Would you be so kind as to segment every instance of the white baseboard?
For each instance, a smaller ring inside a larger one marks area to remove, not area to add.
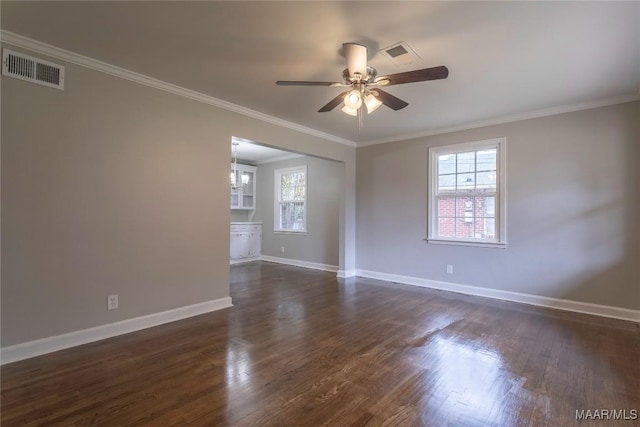
[[[337,277],[342,278],[346,278],[355,277],[356,275],[357,270],[355,269],[351,269],[347,270],[338,270],[337,273]]]
[[[230,264],[233,265],[248,262],[261,260],[262,257],[260,256],[255,256],[257,257],[242,258],[236,259],[232,259],[230,260]]]
[[[409,276],[405,276],[358,269],[356,272],[357,276],[423,287],[455,292],[464,294],[504,300],[550,308],[582,313],[637,322],[640,322],[640,310],[636,310],[556,298],[514,292],[439,281]]]
[[[264,261],[295,266],[313,269],[326,271],[333,272],[338,272],[338,266],[329,265],[318,263],[311,262],[292,259],[284,258],[262,255],[260,260]]]
[[[80,345],[109,338],[128,333],[206,313],[232,307],[232,301],[230,297],[218,299],[157,313],[77,331],[10,346],[0,349],[0,364],[5,364]]]

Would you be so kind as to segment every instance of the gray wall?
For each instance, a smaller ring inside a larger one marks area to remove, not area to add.
[[[233,222],[248,222],[249,220],[249,213],[248,211],[240,210],[231,210],[231,214],[230,221]]]
[[[257,208],[253,220],[263,222],[262,255],[306,261],[334,266],[338,266],[339,240],[339,217],[340,195],[344,186],[344,163],[306,156],[304,157],[259,165],[257,173]],[[290,234],[274,233],[274,171],[278,169],[298,166],[307,165],[307,192],[307,234]],[[281,246],[285,246],[285,253],[281,253]]]
[[[354,268],[355,230],[355,149],[295,131],[41,55],[34,55],[66,66],[65,91],[61,91],[2,76],[2,143],[1,174],[2,220],[1,327],[2,347],[229,296],[229,191],[228,182],[231,136],[235,135],[264,142],[275,147],[346,161],[347,181],[342,193],[340,232],[340,268]],[[120,297],[120,309],[106,312],[106,295],[118,293]]]
[[[357,149],[357,265],[359,269],[423,278],[633,309],[640,309],[640,201],[640,131],[640,102],[630,103],[387,144],[365,147]],[[422,240],[427,234],[427,168],[429,147],[500,137],[507,137],[507,249],[449,246],[428,244]],[[446,275],[446,264],[454,264],[454,275]]]

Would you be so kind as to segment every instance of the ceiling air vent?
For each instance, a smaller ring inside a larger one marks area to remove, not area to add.
[[[64,89],[64,66],[46,61],[20,53],[15,52],[7,49],[3,49],[2,74],[8,76],[55,88],[62,90]]]
[[[410,64],[420,59],[420,58],[410,46],[405,42],[400,42],[380,50],[380,52],[391,60],[395,64],[401,66]]]

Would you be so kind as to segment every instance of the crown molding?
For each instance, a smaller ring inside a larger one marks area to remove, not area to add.
[[[358,142],[357,147],[361,147],[402,141],[448,133],[479,128],[496,125],[555,115],[619,104],[636,101],[640,101],[640,89],[639,94],[608,98],[577,104],[567,105],[532,111],[520,114],[504,116],[486,120],[474,122],[458,126],[436,129],[410,134],[396,136],[375,140]]]
[[[25,49],[100,72],[137,83],[220,108],[269,123],[337,143],[351,147],[355,147],[358,145],[353,141],[330,134],[275,117],[192,90],[166,82],[79,54],[14,33],[4,30],[0,30],[0,42]]]
[[[473,129],[572,112],[636,101],[640,100],[640,88],[637,94],[604,99],[576,104],[567,105],[532,111],[520,114],[497,117],[491,119],[473,122],[457,126],[427,130],[422,132],[400,135],[374,140],[356,142],[337,136],[275,117],[192,90],[166,82],[51,45],[14,33],[4,30],[0,30],[0,42],[8,44],[65,61],[80,66],[164,91],[269,123],[354,148],[402,141],[448,133]]]

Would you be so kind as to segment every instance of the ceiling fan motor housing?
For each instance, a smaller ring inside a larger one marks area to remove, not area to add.
[[[344,54],[347,60],[347,67],[351,77],[355,77],[355,74],[358,73],[363,76],[367,73],[367,47],[363,45],[355,43],[344,43],[343,46]]]
[[[373,83],[377,75],[377,70],[371,66],[367,66],[367,76],[362,76],[360,80],[369,83]],[[350,75],[348,68],[344,69],[342,74],[343,78],[347,84],[353,84],[357,80]]]

